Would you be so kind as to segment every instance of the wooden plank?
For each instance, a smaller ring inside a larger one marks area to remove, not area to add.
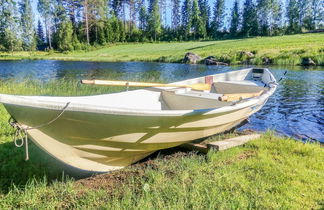
[[[207,153],[208,151],[207,147],[206,145],[198,144],[191,143],[188,143],[181,145],[181,147],[189,150],[200,151],[198,152]]]
[[[233,147],[242,145],[251,140],[259,138],[262,135],[258,134],[252,134],[250,135],[245,135],[220,141],[211,142],[207,144],[207,146],[208,150],[213,149],[217,151],[220,151],[228,149]]]

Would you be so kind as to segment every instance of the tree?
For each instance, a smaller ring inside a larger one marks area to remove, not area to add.
[[[277,17],[280,16],[280,8],[278,0],[258,0],[257,3],[257,8],[258,14],[259,24],[261,28],[262,35],[273,35],[273,32],[277,21]]]
[[[83,4],[84,12],[83,10],[84,22],[85,26],[86,40],[88,45],[90,45],[89,27],[89,19],[88,6],[89,8],[88,0],[84,0]]]
[[[37,45],[40,46],[44,44],[45,40],[44,32],[43,31],[43,27],[40,20],[38,20],[37,29]]]
[[[231,15],[230,32],[231,36],[235,37],[237,34],[239,27],[240,19],[239,8],[239,4],[238,0],[235,0],[231,14]]]
[[[67,16],[67,14],[64,6],[63,5],[63,1],[61,0],[56,0],[54,1],[53,2],[53,13],[52,11],[53,17],[53,24],[54,22],[53,32],[56,33],[56,32],[60,26],[60,23],[66,20]]]
[[[159,5],[160,11],[161,21],[162,19],[165,26],[167,23],[167,12],[168,0],[159,0]]]
[[[191,17],[192,19],[192,24],[194,39],[199,38],[205,38],[206,34],[206,30],[205,25],[202,20],[198,4],[198,0],[193,0],[192,9]]]
[[[181,1],[179,0],[173,0],[172,9],[172,28],[175,30],[179,29],[181,23],[180,6]]]
[[[120,17],[121,15],[123,0],[110,0],[110,7],[112,8],[113,14],[116,17]]]
[[[148,21],[148,17],[147,10],[145,6],[146,5],[142,5],[139,12],[139,27],[142,31],[146,31],[147,29]]]
[[[82,7],[82,3],[81,0],[62,0],[62,3],[65,9],[66,13],[69,17],[71,21],[73,26],[75,26],[77,21],[77,17],[80,12]]]
[[[299,18],[298,5],[296,0],[288,0],[287,11],[288,27],[288,33],[294,33],[302,31],[298,23],[299,22]]]
[[[0,42],[1,47],[5,50],[13,52],[13,51],[17,50],[21,50],[21,40],[19,36],[20,33],[21,35],[21,31],[18,22],[19,24],[19,20],[18,13],[16,3],[12,0],[0,0],[0,13]]]
[[[57,44],[58,50],[63,51],[70,51],[74,49],[73,44],[73,29],[72,24],[70,20],[64,20],[60,25],[57,32]]]
[[[156,41],[158,36],[161,32],[161,21],[160,17],[158,0],[150,0],[149,9],[148,27],[148,30],[150,34],[152,39],[154,39],[154,41]]]
[[[309,29],[315,29],[319,26],[322,25],[323,28],[324,26],[324,4],[323,0],[312,0],[311,7],[311,14],[312,19],[311,22],[311,28]]]
[[[131,34],[133,27],[134,23],[135,25],[136,19],[136,3],[138,3],[134,1],[136,0],[128,0],[129,10],[129,30],[131,31],[129,31]]]
[[[34,22],[32,9],[31,5],[30,0],[22,0],[21,4],[20,2],[20,7],[21,19],[20,21],[22,29],[22,39],[23,49],[25,50],[32,51],[36,49],[36,40],[35,35]]]
[[[299,25],[300,27],[308,30],[312,30],[316,28],[317,23],[322,22],[323,25],[324,21],[324,1],[322,0],[300,0],[298,1],[297,2],[297,7],[299,10]]]
[[[184,0],[182,8],[182,23],[183,33],[186,41],[187,40],[188,40],[190,33],[190,32],[192,25],[191,13],[192,11],[192,1],[190,0]]]
[[[200,15],[201,19],[205,26],[206,33],[209,34],[210,28],[210,7],[208,1],[209,0],[199,0],[198,2],[200,13]]]
[[[224,0],[216,0],[215,2],[214,11],[213,22],[214,38],[218,38],[217,37],[222,29],[224,25],[225,9],[225,4]]]
[[[258,22],[257,15],[256,7],[252,0],[245,0],[244,5],[244,7],[242,17],[242,33],[243,35],[248,37],[251,36],[255,36],[259,34],[259,26]]]
[[[106,0],[84,0],[83,3],[83,12],[85,31],[86,39],[88,46],[90,43],[97,43],[98,41],[99,36],[103,38],[103,35],[99,35],[99,33],[103,33],[103,30],[100,29],[102,29],[104,24],[104,20],[106,17],[106,12],[105,5],[108,5],[107,4]]]
[[[47,42],[49,44],[49,48],[52,49],[52,32],[51,27],[52,29],[53,13],[53,4],[52,0],[38,0],[38,3],[37,8],[39,12],[43,17],[45,22],[45,28],[46,32]]]

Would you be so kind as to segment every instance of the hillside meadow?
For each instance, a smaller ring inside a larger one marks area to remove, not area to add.
[[[217,60],[231,64],[250,64],[259,65],[263,64],[276,65],[301,65],[303,58],[310,58],[318,65],[324,65],[324,33],[311,33],[304,34],[269,37],[261,37],[238,39],[214,41],[178,42],[144,43],[117,43],[97,49],[93,49],[86,51],[60,52],[51,51],[49,52],[18,52],[8,53],[4,52],[0,53],[0,60],[35,59],[48,59],[78,61],[105,61],[109,62],[124,61],[137,61],[160,62],[181,62],[186,52],[192,52],[196,53],[203,58],[210,56],[215,56]],[[249,58],[243,52],[251,52],[255,55]]]

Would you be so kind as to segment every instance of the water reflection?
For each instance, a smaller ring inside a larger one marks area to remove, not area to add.
[[[324,142],[324,68],[322,67],[315,70],[308,70],[301,67],[272,67],[271,70],[277,78],[280,78],[287,69],[288,72],[274,96],[270,98],[264,108],[250,118],[250,122],[240,129],[244,129],[248,128],[263,131],[269,129],[275,130],[279,133],[306,140],[311,139],[316,139]],[[134,62],[118,62],[114,63],[96,62],[71,62],[47,60],[36,60],[32,61],[25,60],[21,61],[0,61],[0,78],[14,78],[18,80],[23,80],[28,77],[47,81],[52,79],[65,78],[81,79],[82,78],[117,79],[144,81],[153,81],[170,82],[180,80],[211,74],[243,68],[238,66],[233,67],[177,64]]]

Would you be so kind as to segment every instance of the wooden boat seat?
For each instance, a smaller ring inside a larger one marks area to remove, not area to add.
[[[223,95],[214,93],[197,91],[190,90],[183,88],[177,88],[175,89],[170,89],[162,91],[161,97],[162,96],[163,103],[171,110],[186,110],[205,109],[216,108],[225,106],[230,105],[233,103],[231,102],[227,102],[219,101],[218,98]]]
[[[245,80],[241,81],[226,81],[216,82],[212,84],[211,92],[213,93],[224,94],[243,93],[257,93],[263,90],[268,90],[268,88],[263,86],[265,85],[260,81]]]

